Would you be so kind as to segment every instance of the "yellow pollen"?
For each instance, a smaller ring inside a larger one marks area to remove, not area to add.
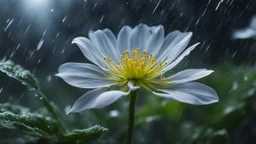
[[[130,52],[129,50],[125,50],[121,56],[120,54],[120,58],[121,58],[119,62],[115,62],[109,57],[103,57],[103,58],[106,63],[108,73],[112,76],[108,79],[118,82],[116,83],[125,83],[129,81],[132,81],[139,84],[145,85],[145,83],[157,83],[157,81],[156,77],[160,75],[160,74],[164,72],[164,69],[167,65],[167,61],[166,63],[167,58],[164,59],[164,61],[156,63],[156,58],[152,53],[148,54],[146,50],[140,51],[139,47],[135,49]],[[160,83],[166,78],[159,78],[159,80],[163,80]]]

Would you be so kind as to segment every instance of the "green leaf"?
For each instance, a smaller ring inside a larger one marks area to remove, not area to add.
[[[44,116],[40,114],[30,112],[29,109],[19,106],[8,104],[10,103],[5,103],[7,104],[0,104],[1,113],[0,114],[0,120],[12,121],[13,122],[19,122],[29,126],[32,127],[38,128],[44,131],[49,134],[53,134],[59,132],[58,126],[55,120],[54,120],[50,117]],[[13,111],[15,112],[17,113],[13,113]]]
[[[16,143],[31,143],[35,144],[40,143],[53,143],[51,144],[60,143],[65,143],[69,144],[72,143],[85,142],[89,142],[97,139],[104,133],[108,131],[108,129],[102,127],[97,125],[86,129],[77,130],[73,130],[72,132],[65,134],[59,133],[59,128],[56,121],[51,118],[52,117],[47,116],[34,112],[32,112],[27,108],[17,105],[13,105],[9,103],[0,104],[0,143],[4,143],[6,144],[15,142]]]
[[[8,103],[4,103],[6,104],[0,104],[0,143],[6,143],[4,144],[13,143],[21,143],[19,144],[28,143],[38,143],[47,141],[52,142],[57,141],[57,140],[56,136],[52,135],[53,134],[57,133],[59,131],[56,122],[52,118],[48,117],[46,117],[37,113],[33,113],[27,108],[25,108],[21,106],[16,105],[12,105]]]
[[[25,85],[33,89],[38,90],[39,88],[38,82],[37,81],[35,77],[27,70],[26,70],[19,65],[14,64],[12,61],[1,61],[0,64],[0,71],[8,75],[8,76],[13,78],[21,82]]]
[[[35,77],[27,70],[24,69],[19,65],[14,64],[12,61],[3,61],[1,62],[0,63],[0,71],[7,74],[8,76],[13,78],[19,81],[23,84],[34,90],[37,95],[39,95],[41,100],[47,109],[53,116],[58,123],[60,129],[61,129],[66,132],[66,127],[65,129],[64,125],[56,113],[54,109],[45,95],[39,90],[39,86],[37,81]]]
[[[72,131],[72,132],[65,135],[64,136],[64,141],[72,142],[76,141],[80,141],[87,142],[95,140],[100,137],[103,133],[108,132],[108,129],[105,128],[97,125],[86,129],[76,130]]]

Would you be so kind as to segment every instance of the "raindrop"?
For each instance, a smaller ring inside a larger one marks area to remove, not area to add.
[[[149,123],[150,122],[154,121],[154,120],[158,118],[154,116],[148,116],[145,121]]]
[[[40,97],[40,100],[44,99],[42,98],[44,97]]]
[[[231,106],[227,107],[224,111],[224,114],[228,114],[234,110],[235,108]]]
[[[220,0],[215,10],[216,11],[217,11],[220,5],[224,0]]]
[[[66,19],[66,15],[62,20],[63,24],[64,23]]]
[[[10,56],[11,59],[15,53],[15,51],[13,51]]]
[[[155,12],[161,1],[162,0],[159,0],[159,1],[155,7],[152,13],[152,14],[155,13]]]
[[[44,37],[47,31],[48,30],[45,30],[42,36],[43,37]]]
[[[251,89],[246,93],[250,96],[254,95],[255,91],[255,89],[253,88]]]
[[[8,31],[7,30],[14,20],[15,19],[10,20],[10,22],[8,19],[7,22],[9,21],[8,25],[6,27],[4,30],[4,31]]]
[[[69,105],[65,107],[65,111],[66,113],[70,111],[71,107],[70,105]]]
[[[235,80],[232,85],[232,90],[236,90],[238,87],[239,86],[237,82]]]
[[[52,78],[50,74],[48,77],[47,75],[47,81],[50,82]]]
[[[54,9],[51,9],[51,12],[54,12]]]
[[[37,51],[40,50],[40,49],[42,46],[44,42],[45,41],[41,39],[38,44],[37,47],[36,51],[37,49]]]
[[[62,55],[65,51],[65,49],[64,49],[61,51]]]
[[[100,20],[100,24],[104,18],[104,15],[103,15]]]
[[[32,25],[29,25],[26,30],[24,34],[25,35],[26,35],[31,26]]]
[[[56,38],[58,37],[60,33],[57,33]]]
[[[21,19],[18,24],[17,27],[19,27],[23,20],[24,19]]]
[[[112,117],[118,117],[119,115],[119,111],[115,110],[111,110],[109,113],[109,116]]]
[[[18,44],[16,48],[16,50],[18,50],[20,46],[20,44]]]
[[[233,59],[235,55],[236,55],[237,51],[235,52],[234,53],[232,56]]]
[[[94,11],[97,6],[97,3],[96,3],[93,8],[92,11]]]
[[[47,119],[48,121],[52,119],[50,117],[46,117],[46,121]]]
[[[246,74],[244,77],[244,81],[247,81],[248,80],[248,76]]]

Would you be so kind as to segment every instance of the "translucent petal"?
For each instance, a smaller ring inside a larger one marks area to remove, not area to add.
[[[105,79],[105,77],[109,76],[109,74],[100,68],[96,66],[91,64],[77,63],[65,63],[59,67],[57,76],[61,78],[67,83],[73,86],[81,88],[96,88],[109,86],[115,84],[115,82]]]
[[[149,42],[149,38],[151,34],[150,33],[150,29],[147,25],[143,24],[140,24],[137,26],[132,30],[130,42],[130,46],[129,50],[132,51],[130,50],[135,50],[136,48],[140,48],[140,50],[146,50],[148,46]]]
[[[99,57],[101,57],[94,46],[91,42],[91,41],[84,37],[78,37],[76,38],[71,42],[77,44],[80,49],[86,58],[103,69],[104,69],[104,62],[102,60],[104,59],[99,59]]]
[[[157,59],[157,61],[163,61],[167,56],[169,64],[171,62],[179,56],[184,50],[188,44],[192,36],[192,34],[191,32],[185,33],[183,33],[179,31],[174,31],[169,34],[168,35],[165,39],[161,47],[156,55]]]
[[[92,43],[96,49],[100,56],[99,58],[103,59],[105,57],[109,57],[115,62],[116,62],[120,59],[118,51],[116,47],[116,40],[113,36],[112,32],[110,30],[106,29],[105,30],[101,31],[103,30],[91,31],[89,33],[89,37]]]
[[[167,66],[167,67],[163,70],[168,71],[174,67],[180,62],[182,61],[185,56],[189,55],[192,50],[194,50],[197,45],[199,45],[199,43],[197,43],[188,48],[174,61]]]
[[[162,25],[158,25],[160,26],[151,27],[151,36],[149,38],[149,42],[147,50],[148,53],[152,53],[155,56],[161,47],[163,43],[164,39],[164,29]]]
[[[180,84],[172,86],[170,89],[157,89],[163,93],[158,92],[154,92],[152,93],[158,96],[174,100],[190,104],[197,105],[202,105],[214,103],[219,101],[219,99],[215,90],[203,84],[195,82],[190,82],[188,83]]]
[[[120,31],[117,37],[117,47],[119,51],[120,55],[121,54],[126,50],[129,50],[130,46],[130,41],[132,29],[128,26],[124,26]]]
[[[167,78],[165,78],[171,82],[168,83],[183,83],[192,81],[203,78],[204,77],[209,75],[213,72],[212,70],[202,69],[186,69],[188,70],[184,70],[173,75]]]
[[[82,96],[76,100],[73,106],[67,114],[73,112],[71,113],[79,112],[84,111],[82,110],[97,108],[102,108],[111,104],[116,101],[120,98],[129,94],[129,92],[117,91],[119,90],[106,91],[106,89],[105,88],[101,88],[99,89],[95,89],[86,93]]]

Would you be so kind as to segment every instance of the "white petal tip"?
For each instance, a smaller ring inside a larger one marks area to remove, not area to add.
[[[201,42],[198,42],[195,44],[194,45],[198,46],[200,43]]]
[[[256,31],[250,28],[246,28],[242,29],[239,29],[234,31],[232,35],[232,39],[243,39],[254,38],[256,35]]]
[[[213,73],[215,71],[213,70],[208,70],[209,74]]]
[[[128,86],[131,91],[132,91],[136,90],[140,88],[139,86],[134,86],[132,82],[128,82]]]
[[[71,43],[72,44],[77,43],[78,42],[80,38],[83,38],[81,37],[77,37],[73,39]]]
[[[60,77],[60,74],[59,73],[54,75],[57,77]]]

